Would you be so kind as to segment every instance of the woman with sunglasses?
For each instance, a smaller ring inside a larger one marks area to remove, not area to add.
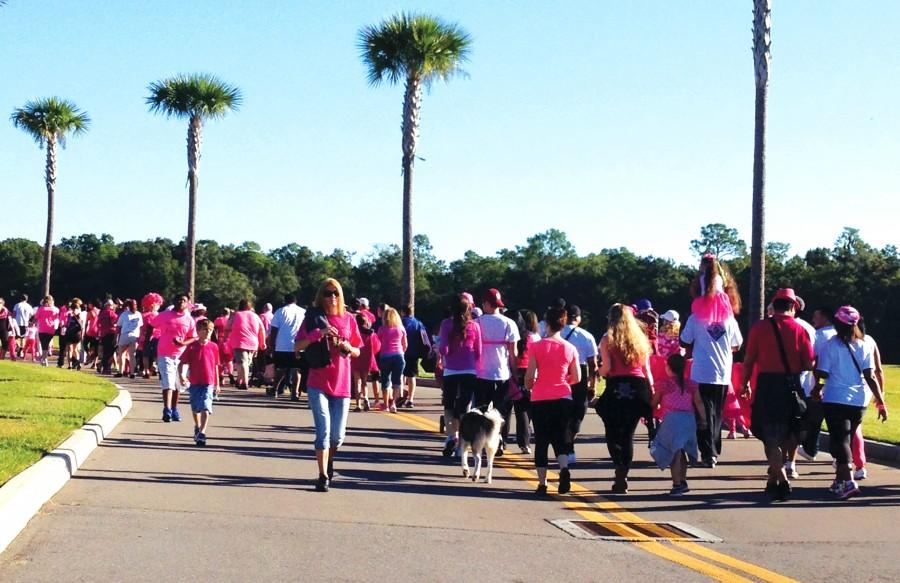
[[[299,352],[320,341],[325,341],[328,349],[329,361],[326,365],[318,368],[310,368],[307,394],[314,421],[316,434],[314,444],[319,475],[315,487],[316,491],[327,492],[334,474],[333,467],[333,458],[344,439],[349,408],[351,380],[351,358],[359,357],[362,340],[354,315],[346,311],[342,287],[337,280],[328,277],[319,287],[314,303],[315,307],[307,312],[295,342],[295,351]]]

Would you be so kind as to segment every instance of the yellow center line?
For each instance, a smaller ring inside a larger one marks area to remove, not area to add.
[[[717,581],[743,583],[754,583],[751,580],[697,557],[702,557],[770,583],[798,583],[797,581],[764,568],[713,550],[693,542],[671,541],[669,545],[662,544],[620,522],[638,523],[660,536],[670,537],[672,533],[643,519],[593,491],[573,482],[571,486],[571,494],[575,500],[557,497],[568,509],[593,522],[600,522],[624,538],[639,549],[703,574]],[[508,452],[494,462],[513,476],[536,486],[538,482],[537,475],[529,460],[519,454]],[[398,412],[393,416],[419,429],[438,432],[440,426],[433,419],[414,414]],[[548,479],[558,479],[556,474],[548,471]]]

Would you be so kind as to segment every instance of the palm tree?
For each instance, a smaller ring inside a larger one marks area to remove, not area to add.
[[[754,0],[753,49],[756,88],[755,103],[755,132],[753,178],[752,223],[751,246],[751,274],[750,303],[748,312],[751,323],[763,319],[765,300],[765,161],[768,81],[771,58],[771,0]]]
[[[67,135],[79,135],[87,131],[90,121],[88,115],[77,108],[74,103],[54,97],[28,101],[24,107],[15,109],[11,116],[11,120],[14,126],[21,129],[31,136],[41,147],[46,147],[45,179],[48,201],[46,236],[43,254],[42,285],[42,295],[49,295],[50,283],[54,220],[54,210],[57,170],[57,145],[64,148]]]
[[[444,80],[461,73],[460,64],[467,60],[471,44],[471,37],[457,25],[427,15],[400,13],[374,26],[365,27],[359,31],[358,44],[362,59],[368,69],[368,81],[373,87],[385,82],[393,85],[405,81],[402,127],[403,218],[402,235],[402,303],[414,305],[415,297],[412,217],[412,178],[419,132],[422,90],[436,80]]]
[[[203,74],[177,76],[152,83],[148,88],[150,94],[146,99],[151,112],[189,120],[187,140],[189,202],[186,247],[186,290],[193,300],[194,294],[196,266],[196,228],[198,173],[203,123],[207,119],[216,119],[224,117],[228,112],[237,110],[242,101],[242,96],[239,89],[221,81],[214,76]]]

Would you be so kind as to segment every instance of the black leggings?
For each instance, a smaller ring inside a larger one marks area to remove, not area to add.
[[[570,451],[570,426],[574,412],[572,399],[559,399],[557,400],[537,401],[531,403],[535,445],[534,453],[535,457],[535,468],[546,468],[548,464],[548,448],[552,445],[556,456],[565,455]]]
[[[851,440],[862,420],[864,408],[841,404],[823,403],[824,415],[830,438],[830,451],[839,466],[849,464],[852,458],[851,451]]]
[[[102,362],[101,371],[107,374],[111,372],[111,368],[116,348],[116,333],[104,335],[101,339],[102,355]]]
[[[52,341],[54,334],[52,333],[39,333],[38,335],[41,348],[42,354],[46,355],[47,351],[48,351]]]
[[[603,418],[605,429],[607,447],[613,463],[617,467],[629,468],[633,459],[634,443],[634,436],[639,420],[648,414],[649,406],[643,399],[638,392],[635,385],[648,385],[646,379],[635,377],[610,377],[607,381],[607,386],[604,395],[606,411]]]
[[[442,383],[442,405],[445,410],[452,410],[455,418],[458,418],[468,410],[468,403],[474,393],[476,385],[476,376],[473,374],[455,374],[451,375],[444,375]]]

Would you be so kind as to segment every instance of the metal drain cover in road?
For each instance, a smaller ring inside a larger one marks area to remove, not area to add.
[[[547,521],[576,538],[594,540],[631,542],[664,541],[723,542],[721,538],[712,535],[690,525],[678,522],[605,522],[586,520],[558,519]]]

